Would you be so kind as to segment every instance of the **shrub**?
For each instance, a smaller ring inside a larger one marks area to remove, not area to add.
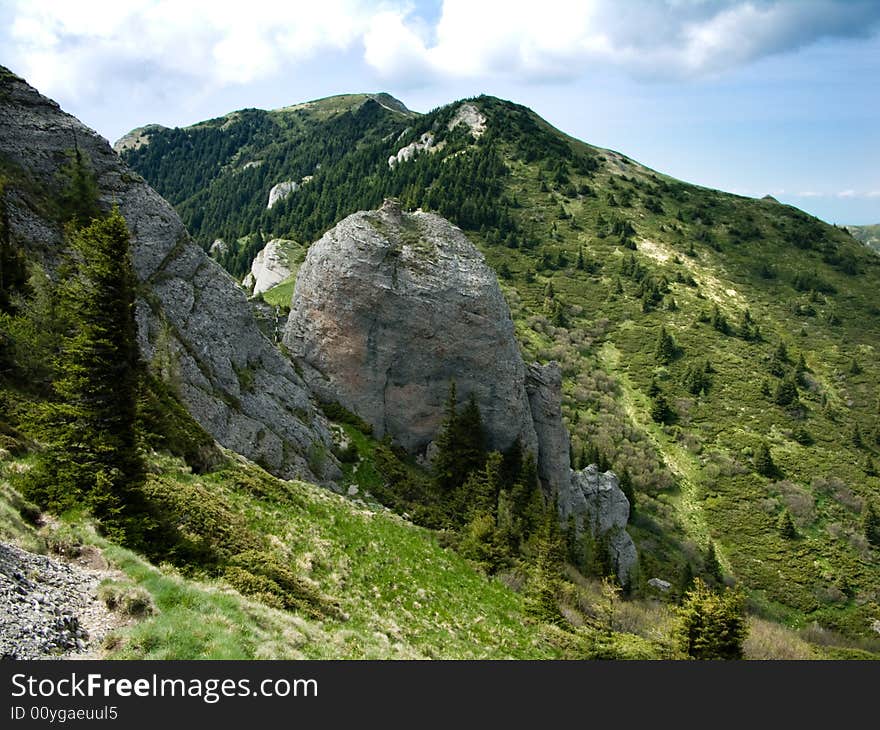
[[[98,588],[98,597],[110,610],[132,617],[144,617],[156,614],[157,610],[150,593],[141,587],[129,584],[110,582],[105,582]]]

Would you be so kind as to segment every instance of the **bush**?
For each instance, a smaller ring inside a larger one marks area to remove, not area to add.
[[[98,597],[110,610],[132,617],[144,617],[156,614],[157,610],[150,593],[144,589],[134,585],[111,582],[101,584],[98,590]]]
[[[302,612],[315,619],[332,618],[343,619],[344,615],[336,603],[321,593],[319,589],[295,573],[274,554],[261,551],[251,550],[236,555],[224,571],[224,576],[229,583],[242,593],[274,607]]]

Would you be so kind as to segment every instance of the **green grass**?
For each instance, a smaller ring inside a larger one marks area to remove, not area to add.
[[[296,279],[296,272],[290,278],[276,285],[262,294],[263,300],[270,305],[289,308],[291,303]]]

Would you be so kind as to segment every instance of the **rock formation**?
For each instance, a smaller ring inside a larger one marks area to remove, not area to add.
[[[127,133],[113,144],[113,150],[118,154],[122,154],[124,151],[136,149],[149,143],[152,134],[159,131],[165,130],[168,128],[158,124],[150,124],[145,126],[134,129]]]
[[[468,127],[473,137],[478,139],[485,132],[487,124],[487,120],[484,114],[479,110],[475,104],[468,102],[460,104],[453,117],[448,124],[449,131],[462,124]]]
[[[295,242],[282,239],[273,239],[267,243],[265,247],[258,252],[252,263],[250,272],[243,281],[244,288],[254,297],[287,279],[291,276],[292,271],[290,267],[288,252]]]
[[[229,249],[228,244],[223,239],[217,238],[210,245],[208,253],[214,258],[218,258],[226,254]]]
[[[300,187],[298,182],[287,180],[278,183],[271,188],[268,198],[267,209],[271,209],[275,204],[284,199],[294,192]]]
[[[437,434],[450,384],[454,379],[462,401],[473,394],[479,403],[492,448],[507,448],[519,435],[525,448],[537,453],[537,442],[524,386],[526,373],[513,333],[513,322],[493,272],[460,230],[436,215],[424,213],[403,214],[395,203],[387,202],[380,211],[351,214],[311,246],[297,278],[290,314],[283,342],[302,367],[306,380],[321,397],[339,402],[372,424],[378,437],[390,432],[410,453],[423,453]]]
[[[473,396],[479,405],[490,449],[505,450],[519,437],[524,449],[536,455],[541,482],[558,500],[561,520],[573,516],[578,530],[588,529],[607,544],[611,561],[624,582],[636,560],[635,549],[625,529],[630,507],[613,474],[595,475],[595,468],[573,473],[569,464],[569,435],[561,417],[561,374],[557,364],[525,366],[515,338],[512,319],[496,278],[482,256],[458,228],[439,216],[422,212],[404,213],[395,201],[388,201],[377,211],[356,213],[343,220],[312,245],[299,272],[283,341],[312,389],[324,400],[337,401],[369,422],[378,436],[389,434],[411,454],[424,455],[439,432],[450,382],[455,381],[460,401]]]
[[[388,160],[389,167],[393,169],[399,163],[411,160],[418,154],[424,151],[432,151],[435,149],[434,144],[434,135],[430,132],[424,132],[419,139],[403,147],[395,154],[390,156]]]
[[[95,171],[102,207],[118,206],[131,231],[134,268],[141,284],[137,308],[140,349],[145,359],[162,369],[195,419],[223,445],[261,463],[279,475],[326,479],[337,473],[332,459],[323,458],[332,443],[326,425],[314,408],[307,387],[291,365],[259,331],[243,292],[223,269],[192,242],[173,208],[124,164],[103,139],[10,72],[0,66],[0,155],[10,179],[3,194],[11,239],[52,270],[63,248],[62,225],[51,219],[41,198],[56,197],[64,181],[58,171],[69,161],[69,151],[78,148]],[[315,473],[322,461],[328,471]]]

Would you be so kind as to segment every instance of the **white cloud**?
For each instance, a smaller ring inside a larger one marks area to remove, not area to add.
[[[437,78],[507,76],[536,81],[578,78],[596,66],[613,66],[642,76],[685,77],[717,72],[772,54],[796,49],[824,37],[859,37],[871,33],[880,21],[880,4],[873,0],[626,0],[443,0],[439,15],[432,21],[410,0],[169,0],[7,0],[0,11],[7,63],[46,93],[73,98],[104,93],[108,80],[187,86],[200,90],[265,80],[308,59],[349,50],[363,51],[364,64],[384,79],[401,85],[426,84]]]
[[[321,53],[348,49],[362,37],[376,9],[362,0],[324,0],[320,2],[256,0],[128,0],[124,2],[101,0],[42,0],[38,4],[27,0],[16,0],[4,12],[12,18],[7,32],[14,68],[44,92],[81,96],[98,91],[107,78],[148,76],[197,79],[200,83],[218,86],[262,80],[285,67]]]
[[[857,196],[857,192],[851,189],[847,189],[837,193],[837,197],[842,198],[853,198]]]
[[[444,0],[433,38],[422,32],[412,32],[411,23],[417,18],[412,12],[390,11],[374,22],[387,24],[385,34],[378,27],[365,37],[366,59],[382,75],[394,79],[416,67],[432,70],[436,75],[467,77],[504,74],[540,78],[578,77],[594,64],[613,65],[641,75],[664,77],[696,76],[721,71],[771,54],[793,50],[823,38],[865,36],[880,23],[880,4],[869,0],[721,0],[701,2],[642,0],[548,0]]]

